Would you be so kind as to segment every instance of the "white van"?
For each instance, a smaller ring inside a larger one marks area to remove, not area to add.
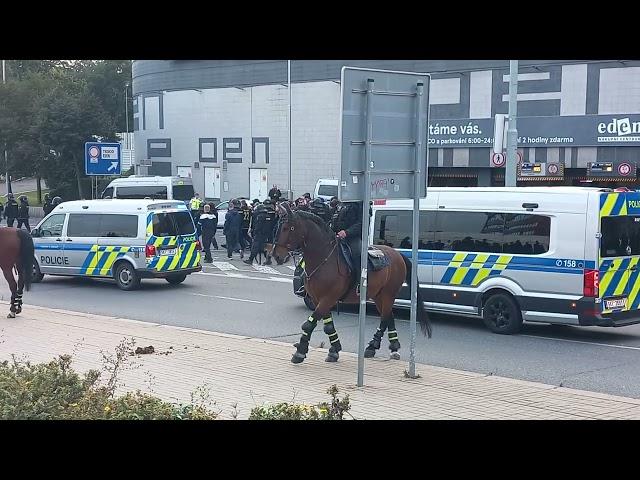
[[[429,188],[427,198],[420,200],[419,281],[428,310],[460,315],[481,317],[488,328],[497,333],[517,333],[523,321],[588,326],[621,326],[640,323],[640,192],[619,192],[608,189],[576,187],[462,188]],[[373,243],[391,246],[410,258],[412,243],[412,200],[375,201],[370,233]],[[403,287],[396,306],[409,307],[408,288]]]
[[[192,181],[190,178],[163,176],[138,176],[134,175],[129,177],[119,178],[112,181],[102,193],[101,198],[124,199],[146,199],[177,200],[188,202],[194,195],[194,190]]]
[[[316,198],[320,198],[327,202],[333,197],[338,197],[338,191],[339,179],[319,179],[316,184],[313,197]]]
[[[61,203],[33,229],[32,234],[35,249],[34,282],[40,282],[45,275],[62,275],[113,278],[121,290],[133,290],[139,288],[141,278],[163,278],[171,284],[178,284],[184,281],[189,274],[201,271],[201,246],[198,240],[194,223],[186,205],[180,201],[136,200],[81,200]]]

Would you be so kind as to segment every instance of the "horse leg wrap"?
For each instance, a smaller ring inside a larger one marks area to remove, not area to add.
[[[17,311],[17,299],[15,294],[11,296],[10,307],[10,312],[15,314]]]
[[[389,344],[389,349],[393,352],[394,352],[400,349],[400,344],[398,340],[398,335],[396,330],[389,330],[388,334]]]
[[[305,321],[301,327],[303,332],[301,336],[300,341],[296,346],[298,353],[304,355],[308,352],[308,348],[311,335],[317,324],[317,320],[314,319],[313,316],[309,316],[309,318]]]
[[[328,335],[331,345],[330,352],[333,350],[335,353],[339,352],[342,348],[339,339],[338,334],[335,329],[331,315],[328,317],[323,319],[324,326],[323,328],[324,332]]]
[[[22,293],[20,292],[16,294],[15,303],[15,309],[16,307],[15,313],[19,314],[22,310],[23,301],[22,298]]]
[[[383,336],[383,331],[378,327],[375,333],[374,334],[373,339],[369,342],[368,347],[369,348],[374,349],[376,350],[380,348],[381,344],[381,340]]]

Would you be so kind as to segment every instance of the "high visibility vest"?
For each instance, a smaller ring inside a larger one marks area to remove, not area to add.
[[[190,202],[190,209],[193,210],[199,210],[202,203],[202,202],[200,199],[196,198],[192,198]]]

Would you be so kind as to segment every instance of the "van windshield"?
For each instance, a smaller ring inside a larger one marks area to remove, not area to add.
[[[612,217],[603,217],[601,223],[601,257],[616,257],[623,256],[640,255],[640,216],[614,216]]]
[[[156,213],[153,217],[153,232],[154,236],[161,237],[195,234],[195,228],[192,217],[188,211],[180,212]]]
[[[173,200],[189,201],[194,195],[194,190],[193,185],[177,185],[173,184]]]
[[[333,197],[338,195],[338,186],[336,185],[320,185],[318,189],[318,195],[327,196]]]
[[[139,186],[118,186],[116,189],[116,198],[121,199],[143,199],[147,198],[154,199],[167,199],[167,186],[145,186],[141,185]]]

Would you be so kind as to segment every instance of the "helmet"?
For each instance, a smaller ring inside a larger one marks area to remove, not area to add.
[[[262,203],[266,206],[268,206],[272,205],[273,202],[269,199],[267,199]]]
[[[21,195],[19,198],[20,201],[23,202],[27,202],[27,197],[25,195]]]
[[[319,206],[324,205],[324,201],[320,198],[317,198],[313,200],[312,203],[313,206]]]
[[[13,193],[9,193],[7,196],[7,199],[10,200],[14,200],[14,195]]]
[[[50,200],[50,196],[47,192],[47,195],[46,193],[44,197],[45,201],[46,201]]]
[[[61,203],[62,203],[62,201],[61,197],[57,196],[53,198],[52,203],[53,205],[57,205]]]

